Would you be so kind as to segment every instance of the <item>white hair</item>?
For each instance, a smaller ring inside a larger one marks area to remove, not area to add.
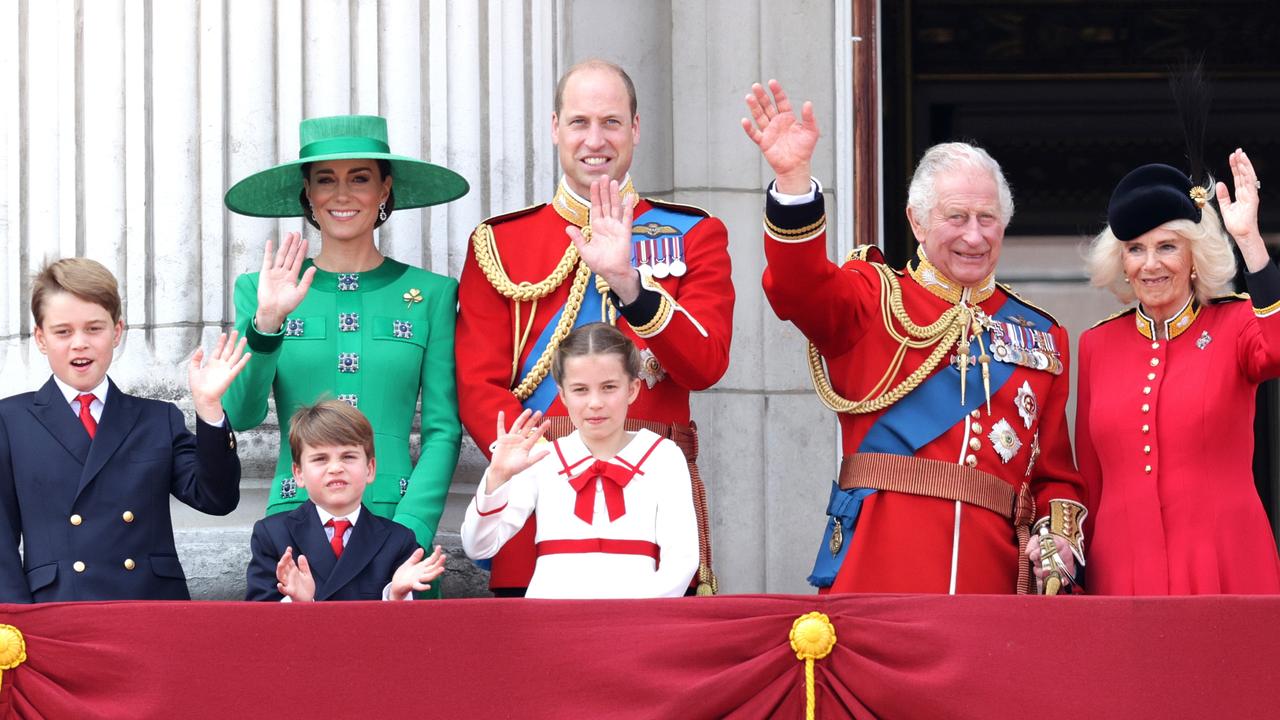
[[[939,175],[966,169],[988,172],[997,185],[999,218],[1002,228],[1007,227],[1014,214],[1014,203],[1011,190],[998,163],[983,149],[969,143],[950,142],[934,145],[927,150],[915,168],[908,190],[908,205],[916,221],[926,228],[930,225],[931,214],[937,204],[936,180]]]
[[[1191,253],[1195,276],[1191,281],[1197,300],[1203,304],[1212,298],[1228,293],[1237,269],[1231,241],[1222,226],[1217,213],[1211,204],[1205,204],[1200,222],[1183,219],[1172,220],[1154,228],[1168,230],[1187,240]],[[1108,226],[1089,243],[1085,259],[1091,285],[1109,290],[1124,304],[1132,303],[1137,297],[1131,285],[1125,281],[1123,253],[1125,242],[1119,240]]]

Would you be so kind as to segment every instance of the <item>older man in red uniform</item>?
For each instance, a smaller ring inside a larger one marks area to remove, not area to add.
[[[628,173],[639,136],[639,120],[632,80],[616,65],[595,59],[574,66],[558,81],[552,127],[563,175],[551,202],[487,220],[475,229],[461,278],[456,346],[461,421],[487,457],[499,410],[512,420],[525,408],[540,410],[552,418],[552,435],[572,431],[549,371],[551,356],[563,337],[577,325],[595,321],[613,322],[639,346],[644,361],[641,393],[629,411],[629,425],[648,427],[677,441],[689,460],[699,512],[701,559],[698,592],[713,592],[704,495],[694,464],[698,442],[690,419],[689,392],[712,386],[727,369],[734,299],[725,225],[700,209],[636,198]],[[533,572],[535,517],[492,560],[491,588],[499,595],[521,595]]]
[[[772,99],[759,84],[746,99],[752,118],[742,123],[778,176],[767,192],[764,290],[778,317],[792,322],[808,337],[815,387],[824,403],[840,414],[844,460],[828,509],[829,521],[811,583],[835,591],[1011,593],[1033,591],[1031,553],[1036,576],[1070,584],[1083,557],[1080,524],[1084,519],[1082,484],[1074,466],[1064,415],[1069,386],[1067,332],[1048,315],[994,282],[994,272],[1012,208],[1012,197],[998,165],[982,150],[959,142],[935,146],[925,153],[912,180],[907,216],[921,249],[918,261],[901,270],[887,268],[874,248],[861,248],[840,267],[827,259],[823,197],[809,170],[818,130],[809,102],[797,119],[780,85],[771,80]],[[1034,532],[1044,541],[1027,542]]]

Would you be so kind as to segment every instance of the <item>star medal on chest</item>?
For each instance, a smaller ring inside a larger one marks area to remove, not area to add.
[[[1009,463],[1023,445],[1010,423],[1006,419],[1002,418],[994,424],[988,437],[994,449],[1004,463]]]
[[[1020,388],[1018,389],[1015,401],[1019,416],[1023,419],[1025,429],[1031,429],[1038,416],[1039,411],[1037,399],[1028,381],[1024,381]]]
[[[661,364],[652,351],[652,350],[646,347],[640,351],[640,371],[639,376],[645,383],[648,389],[652,389],[656,384],[665,378],[665,372]]]

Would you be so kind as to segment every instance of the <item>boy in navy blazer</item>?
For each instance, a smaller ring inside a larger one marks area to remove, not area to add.
[[[308,491],[309,500],[288,513],[270,515],[254,524],[251,542],[251,560],[247,573],[247,600],[306,602],[316,600],[412,600],[412,592],[430,590],[430,582],[444,572],[444,557],[439,546],[426,559],[411,530],[365,509],[360,500],[377,473],[372,428],[366,416],[343,401],[329,400],[299,409],[291,418],[289,438],[295,479]]]
[[[238,505],[240,469],[233,436],[221,409],[221,396],[249,358],[242,342],[223,334],[206,364],[202,349],[196,349],[187,371],[198,420],[195,436],[188,431],[182,414],[175,404],[126,395],[106,375],[123,333],[121,302],[114,276],[98,262],[83,258],[68,258],[51,263],[34,279],[31,300],[36,345],[48,358],[53,374],[41,389],[0,400],[0,602],[20,603],[81,600],[191,599],[176,551],[169,508],[170,494],[201,512],[225,516]]]

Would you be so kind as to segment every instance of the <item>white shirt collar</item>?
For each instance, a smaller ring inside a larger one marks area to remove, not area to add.
[[[64,397],[68,405],[76,401],[76,399],[82,392],[63,382],[56,374],[52,376],[54,381]],[[110,380],[105,374],[102,381],[94,388],[90,391],[97,401],[105,405],[105,401],[110,385]]]
[[[335,518],[333,514],[313,502],[320,519],[322,526],[327,525],[329,521]],[[354,526],[358,521],[362,509],[362,505],[357,505],[354,511],[346,516],[346,519]]]

